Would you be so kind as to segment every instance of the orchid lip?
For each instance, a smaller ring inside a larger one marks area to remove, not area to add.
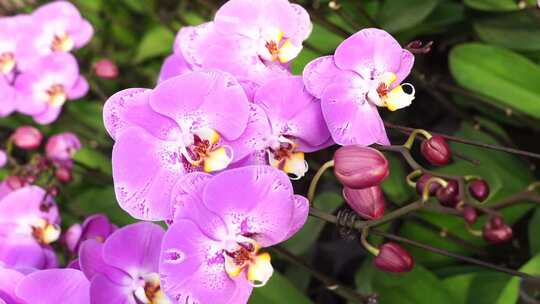
[[[278,139],[276,147],[271,147],[267,149],[268,161],[272,166],[289,174],[291,179],[297,180],[303,177],[309,168],[304,156],[303,152],[297,150],[298,145],[292,140],[282,135]]]
[[[244,236],[239,236],[233,241],[227,241],[225,247],[224,253],[225,261],[225,270],[229,277],[234,278],[240,275],[245,269],[247,279],[253,287],[260,287],[264,286],[273,274],[273,268],[271,264],[271,259],[269,253],[259,253],[260,245],[254,240]]]
[[[0,55],[0,73],[7,74],[9,74],[15,67],[16,63],[14,54],[10,52],[6,52],[1,54]]]
[[[67,98],[65,91],[64,86],[60,84],[54,84],[45,92],[48,96],[48,100],[49,104],[55,107],[61,107],[65,102]]]
[[[60,236],[61,231],[59,226],[57,224],[53,224],[44,219],[39,219],[31,226],[32,230],[32,235],[39,243],[44,244],[49,244],[57,240]]]
[[[74,40],[66,33],[61,33],[55,35],[52,42],[51,49],[56,52],[68,52],[74,49]]]
[[[160,283],[159,274],[155,273],[150,273],[144,275],[140,277],[142,287],[140,285],[133,293],[133,295],[137,304],[169,304],[171,303],[165,295],[161,289]]]
[[[187,146],[182,146],[180,152],[189,165],[202,168],[204,172],[211,172],[223,170],[231,163],[234,157],[234,152],[231,146],[219,144],[220,136],[216,131],[209,128],[204,128],[193,134],[193,143]]]

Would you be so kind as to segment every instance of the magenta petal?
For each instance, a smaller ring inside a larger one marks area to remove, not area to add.
[[[0,265],[15,269],[24,270],[45,269],[47,265],[46,256],[43,249],[33,238],[14,235],[10,237],[4,237],[0,236]]]
[[[350,84],[355,77],[354,73],[340,70],[334,63],[334,56],[325,56],[316,59],[307,64],[303,72],[303,79],[307,90],[313,95],[320,99],[324,91],[329,85],[336,84]]]
[[[415,58],[413,54],[407,50],[402,50],[401,59],[401,63],[399,69],[396,73],[397,78],[395,82],[397,85],[397,83],[401,83],[410,73],[413,67]]]
[[[155,137],[164,140],[177,138],[180,133],[178,126],[172,119],[157,113],[150,107],[149,101],[152,90],[139,88],[132,88],[118,92],[109,98],[104,106],[103,113],[103,119],[105,127],[112,138],[116,139],[120,133],[133,126],[138,126],[143,128]]]
[[[14,111],[16,107],[15,96],[15,91],[12,86],[9,85],[2,75],[0,75],[0,117],[4,117],[10,115]]]
[[[100,304],[104,303],[111,304],[136,304],[135,300],[132,294],[133,290],[130,289],[129,286],[121,285],[113,282],[104,275],[98,273],[91,281],[90,291],[92,304]]]
[[[33,118],[36,122],[40,124],[45,125],[49,124],[57,120],[61,112],[61,107],[59,107],[47,106],[46,110],[43,112],[33,116]]]
[[[69,303],[90,304],[90,284],[82,272],[74,269],[52,269],[32,273],[25,277],[20,283],[16,289],[16,295],[24,301],[34,304]]]
[[[112,161],[116,195],[118,201],[121,207],[128,212],[135,218],[149,220],[161,220],[169,217],[169,204],[170,192],[178,177],[184,174],[184,168],[180,158],[179,151],[180,147],[177,142],[163,141],[156,138],[149,134],[143,128],[133,127],[124,131],[118,138],[113,148]]]
[[[190,219],[198,223],[205,223],[201,228],[206,235],[211,238],[219,239],[227,234],[226,226],[222,219],[213,213],[209,211],[203,203],[202,194],[204,188],[213,176],[209,174],[194,172],[183,176],[178,180],[171,193],[171,211],[174,220],[181,219]]]
[[[169,297],[176,299],[177,303],[202,303],[225,304],[232,303],[230,299],[237,289],[236,282],[229,278],[225,271],[221,248],[219,243],[208,238],[193,221],[185,219],[180,219],[175,222],[166,233],[163,240],[160,262],[160,271],[162,287]]]
[[[215,176],[207,185],[203,194],[203,199],[206,206],[223,219],[228,226],[229,232],[238,234],[245,233],[254,233],[258,242],[264,247],[270,246],[280,242],[286,237],[289,230],[294,208],[294,201],[292,185],[287,175],[283,172],[268,166],[249,166],[225,171]]]
[[[333,85],[326,89],[322,99],[322,109],[326,122],[334,140],[337,144],[344,145],[358,144],[363,145],[370,145],[374,143],[387,144],[389,142],[386,134],[383,122],[375,106],[366,101],[362,95],[358,95],[355,90],[347,86]]]
[[[207,126],[217,131],[227,139],[232,140],[238,138],[245,130],[248,118],[248,100],[242,88],[230,74],[216,71],[208,72],[193,72],[172,78],[158,85],[150,97],[150,105],[157,112],[174,119],[181,127],[183,132],[191,132],[190,128]]]
[[[114,232],[106,241],[103,247],[103,260],[109,265],[123,270],[130,274],[131,278],[138,278],[139,274],[158,272],[159,257],[162,239],[165,231],[158,225],[146,222],[141,223],[133,224],[124,227]]]
[[[103,260],[103,244],[97,241],[93,240],[87,240],[82,243],[79,250],[79,264],[80,270],[84,273],[86,277],[90,280],[97,274],[105,272],[106,268],[110,268]]]
[[[183,74],[192,71],[189,65],[182,55],[176,53],[167,57],[164,62],[161,68],[158,80],[158,84],[166,80]]]
[[[337,47],[334,58],[335,63],[340,69],[354,71],[360,74],[367,68],[376,70],[381,73],[388,72],[396,73],[400,67],[402,55],[402,48],[398,42],[389,34],[383,30],[372,28],[362,30],[348,38]]]
[[[46,192],[42,188],[35,186],[28,186],[14,191],[5,196],[0,202],[0,223],[12,223],[16,225],[20,224],[20,219],[36,219],[40,218],[48,220],[51,223],[59,223],[59,218],[58,209],[55,203],[49,195],[45,201]],[[42,201],[52,206],[46,210],[41,210]],[[3,231],[0,231],[1,236]]]
[[[318,146],[328,141],[330,134],[323,118],[320,102],[305,90],[301,76],[291,76],[270,80],[265,85],[260,88],[255,96],[255,103],[261,106],[267,114],[272,125],[273,132],[279,134],[292,136],[308,143],[313,146]]]
[[[76,29],[70,31],[70,37],[74,40],[76,48],[80,48],[88,43],[92,37],[94,33],[94,30],[92,26],[89,22],[85,20],[81,20],[78,24]]]
[[[305,197],[298,195],[294,195],[294,211],[292,220],[290,226],[289,231],[285,239],[287,239],[291,237],[302,228],[307,220],[309,212],[309,201]]]
[[[0,265],[0,304],[3,299],[7,304],[16,304],[19,302],[15,300],[15,290],[20,281],[24,278],[23,274],[13,269],[3,268]]]
[[[214,31],[214,22],[208,22],[197,26],[191,26],[183,27],[178,33],[174,45],[174,53],[181,53],[185,59],[191,66],[199,68],[201,67],[203,58],[207,49],[221,37]]]
[[[264,153],[263,157],[264,161],[258,164],[267,164],[267,157],[264,150],[268,147],[267,139],[272,135],[272,130],[266,114],[262,108],[255,104],[249,104],[250,109],[247,127],[243,134],[237,139],[227,143],[232,146],[234,151],[234,164],[244,159],[249,156],[253,156],[255,154]]]
[[[82,97],[87,93],[89,89],[89,85],[85,77],[83,76],[79,76],[77,80],[73,86],[68,92],[67,98],[72,99],[78,99]]]

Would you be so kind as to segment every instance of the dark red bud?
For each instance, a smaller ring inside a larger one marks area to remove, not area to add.
[[[65,184],[70,182],[72,178],[71,170],[68,168],[64,167],[60,167],[55,170],[55,175],[58,180],[58,181]]]
[[[465,205],[463,208],[463,216],[465,220],[468,224],[473,224],[476,222],[477,218],[477,212],[475,208],[469,205]]]
[[[29,184],[33,184],[37,179],[38,178],[34,175],[28,175],[30,176],[26,176],[25,179],[26,183]]]
[[[373,186],[373,187],[362,189],[353,189],[345,187],[343,190],[343,195],[346,201],[353,210],[354,210],[362,217],[369,220],[377,219],[383,216],[385,211],[385,200],[380,186]]]
[[[427,184],[428,180],[434,177],[428,174],[424,174],[417,180],[416,185],[416,190],[419,195],[422,195],[424,190],[425,185]],[[433,196],[436,192],[441,186],[438,182],[434,182],[432,184],[431,182],[429,189],[429,194]]]
[[[334,172],[338,180],[346,187],[355,189],[368,188],[380,184],[389,174],[388,162],[384,155],[379,151],[375,149],[358,145],[343,146],[334,153]]]
[[[459,189],[459,185],[457,181],[453,180],[447,180],[448,183],[447,187],[442,188],[444,187],[439,188],[436,192],[436,196],[439,202],[443,205],[449,207],[454,207],[457,205],[458,201]]]
[[[473,197],[479,201],[482,202],[489,196],[490,191],[488,183],[484,180],[473,180],[469,185],[469,191],[472,197]]]
[[[438,135],[434,135],[429,139],[423,141],[421,147],[421,151],[424,157],[433,165],[437,166],[441,166],[445,165],[449,163],[451,158],[451,151],[449,146],[444,138]]]
[[[414,266],[414,261],[411,255],[403,248],[397,244],[392,242],[383,244],[379,249],[380,253],[374,259],[375,266],[384,271],[391,272],[407,272],[412,270]]]
[[[59,195],[60,190],[57,186],[53,186],[49,188],[48,192],[51,196],[55,197]]]
[[[513,237],[513,232],[511,227],[505,224],[502,218],[497,216],[491,218],[489,222],[484,226],[483,232],[483,236],[485,240],[493,244],[497,244],[509,241]]]
[[[43,140],[43,136],[39,130],[31,126],[23,126],[16,129],[15,131],[11,136],[12,141],[18,148],[26,150],[33,150],[38,148]]]
[[[406,45],[405,49],[409,51],[414,54],[425,54],[430,52],[434,41],[430,41],[425,44],[422,41],[418,40],[414,40]]]

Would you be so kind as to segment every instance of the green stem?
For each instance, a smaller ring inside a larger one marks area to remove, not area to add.
[[[364,227],[362,230],[361,237],[361,243],[367,251],[368,251],[375,256],[378,256],[380,252],[380,250],[376,247],[372,245],[367,241],[367,237],[369,233],[369,229],[368,227]]]
[[[415,129],[415,130],[411,132],[407,140],[403,145],[405,148],[410,149],[411,149],[417,136],[420,135],[424,136],[426,139],[430,139],[432,136],[430,133],[425,130],[421,129]]]
[[[314,199],[317,188],[318,183],[325,171],[334,166],[334,160],[330,160],[323,164],[316,173],[312,180],[311,179],[310,185],[308,191],[308,199],[311,205],[315,204],[314,203]]]

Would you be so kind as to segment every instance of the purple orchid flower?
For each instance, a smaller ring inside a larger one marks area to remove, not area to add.
[[[27,36],[24,44],[26,47],[26,52],[25,56],[34,58],[48,55],[55,52],[69,52],[80,48],[88,43],[93,34],[93,29],[91,25],[87,20],[83,19],[75,6],[67,1],[54,1],[54,2],[44,5],[35,10],[31,15],[33,26],[31,30],[33,34]],[[26,70],[27,67],[22,66],[22,70]]]
[[[322,114],[320,101],[307,92],[300,76],[291,76],[271,80],[259,89],[254,96],[254,103],[251,107],[251,116],[245,133],[236,141],[232,143],[237,157],[249,155],[242,160],[238,159],[237,166],[252,164],[269,164],[284,171],[297,179],[302,177],[308,169],[307,163],[304,158],[304,153],[317,151],[332,144],[331,137]]]
[[[175,48],[179,49],[188,63],[195,69],[217,69],[229,72],[238,78],[245,78],[262,85],[266,80],[275,76],[285,76],[289,74],[287,65],[302,51],[302,43],[310,34],[312,27],[308,13],[300,5],[292,4],[287,0],[231,0],[224,4],[217,12],[214,21],[199,26],[183,28],[178,35]]]
[[[81,149],[81,144],[79,139],[77,135],[71,132],[64,132],[50,137],[47,142],[45,149],[47,157],[52,160],[59,161],[66,161],[71,160],[77,151]]]
[[[19,269],[42,269],[55,267],[57,263],[55,254],[49,244],[57,240],[60,235],[60,229],[59,224],[60,220],[57,206],[50,196],[42,189],[36,186],[29,186],[12,191],[3,197],[0,203],[0,265],[7,267]]]
[[[63,240],[68,249],[72,252],[77,252],[81,243],[89,239],[93,239],[99,242],[103,242],[118,228],[113,224],[111,223],[106,215],[102,214],[95,214],[85,219],[82,224],[75,224],[70,227],[63,236]]]
[[[114,232],[104,243],[93,240],[88,240],[82,243],[79,253],[79,261],[81,269],[91,282],[91,303],[95,304],[108,303],[112,304],[135,303],[145,303],[166,304],[171,303],[161,290],[158,270],[160,249],[164,231],[160,226],[150,223],[143,222],[123,227]]]
[[[116,195],[121,207],[136,218],[147,220],[160,220],[167,217],[170,192],[177,178],[186,172],[197,171],[214,172],[227,168],[236,154],[228,143],[240,137],[246,128],[248,120],[248,101],[241,87],[231,75],[222,72],[212,71],[210,72],[191,72],[160,83],[154,90],[136,89],[128,89],[113,95],[107,102],[104,109],[104,120],[107,131],[115,141],[112,159]]]
[[[268,247],[286,240],[302,227],[308,216],[308,200],[301,196],[294,195],[291,183],[286,174],[269,166],[249,166],[225,171],[214,176],[203,173],[191,173],[179,179],[172,194],[172,204],[171,209],[174,219],[163,240],[160,262],[160,270],[162,286],[166,294],[178,303],[233,303],[238,304],[247,303],[253,287],[262,286],[269,280],[273,272],[269,253],[261,253],[261,248]]]
[[[51,269],[34,272],[28,275],[21,280],[15,289],[15,293],[22,303],[42,304],[65,303],[90,304],[90,283],[81,271],[73,269]]]
[[[370,28],[362,30],[347,39],[338,46],[334,55],[318,58],[307,65],[303,74],[305,85],[309,92],[321,100],[324,117],[335,142],[342,145],[358,144],[369,145],[374,143],[389,144],[382,120],[377,110],[377,106],[386,107],[392,111],[408,106],[414,98],[414,88],[409,84],[399,85],[410,72],[414,62],[414,56],[408,51],[402,48],[396,40],[389,34],[382,30]],[[412,89],[412,93],[407,93],[402,89],[407,86]]]
[[[166,80],[174,77],[179,76],[192,71],[192,69],[181,54],[175,52],[166,58],[161,68],[160,73],[158,79],[158,84]]]
[[[8,116],[14,112],[16,108],[16,99],[15,101],[16,92],[14,88],[8,82],[5,76],[0,75],[0,117],[4,117]]]
[[[15,290],[18,285],[23,279],[26,276],[19,271],[12,269],[0,267],[0,303],[5,304],[22,304],[17,298],[15,294]]]
[[[33,116],[34,120],[41,124],[49,124],[57,119],[66,100],[78,99],[86,94],[89,88],[86,79],[80,75],[76,59],[70,53],[55,53],[40,59],[33,68],[25,72],[18,76],[15,82],[15,88],[20,94],[18,97],[18,111],[24,114]]]

